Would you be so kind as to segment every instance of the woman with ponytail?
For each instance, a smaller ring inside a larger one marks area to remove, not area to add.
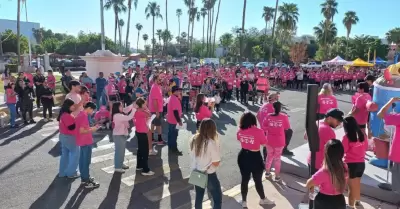
[[[262,124],[262,128],[267,134],[267,142],[266,146],[267,150],[266,167],[266,178],[271,178],[270,169],[273,161],[275,161],[274,167],[275,169],[275,181],[280,181],[280,175],[281,159],[282,152],[286,144],[285,134],[285,130],[290,129],[290,125],[289,120],[287,115],[281,112],[282,104],[277,101],[273,103],[274,113],[270,113],[264,120]]]
[[[347,168],[345,164],[342,160],[344,156],[344,148],[342,144],[339,140],[335,139],[331,139],[325,144],[325,148],[323,164],[321,168],[307,181],[306,186],[308,188],[313,192],[315,186],[319,186],[319,191],[314,200],[314,209],[345,209],[346,205],[345,198],[343,194],[345,190],[346,184],[347,172]]]

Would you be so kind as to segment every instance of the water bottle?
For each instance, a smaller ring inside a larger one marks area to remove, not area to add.
[[[315,186],[314,188],[314,192],[310,192],[309,194],[309,198],[310,200],[314,200],[316,196],[319,192],[319,187]]]

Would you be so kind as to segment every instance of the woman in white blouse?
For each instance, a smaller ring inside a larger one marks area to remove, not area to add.
[[[217,132],[216,125],[214,121],[210,119],[203,119],[200,125],[198,133],[194,136],[190,144],[190,149],[192,164],[192,169],[207,173],[208,175],[207,189],[211,195],[211,199],[213,200],[213,209],[221,209],[222,205],[222,193],[220,183],[217,176],[216,171],[220,164],[221,159],[220,154],[220,149]],[[202,209],[203,197],[204,197],[205,189],[195,186],[196,197],[195,202],[195,209]]]

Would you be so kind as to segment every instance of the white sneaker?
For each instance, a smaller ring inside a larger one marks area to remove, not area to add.
[[[46,118],[43,119],[44,122],[48,122],[49,120]]]
[[[153,176],[155,173],[153,171],[149,171],[146,173],[144,172],[140,173],[144,176]]]
[[[114,172],[121,173],[125,173],[125,170],[123,169],[115,169]]]
[[[149,154],[150,156],[154,156],[157,155],[157,151],[153,150],[149,150]]]
[[[265,199],[261,199],[259,203],[261,205],[271,205],[275,204],[274,201],[269,200],[268,198],[263,198]]]
[[[247,208],[247,202],[246,201],[242,201],[242,206],[243,208]]]

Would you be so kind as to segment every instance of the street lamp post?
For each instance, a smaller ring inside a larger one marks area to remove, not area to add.
[[[32,58],[31,43],[31,35],[29,35],[28,38],[28,48],[29,52],[28,50],[29,54],[29,66],[32,66]],[[28,24],[28,20],[27,5],[27,1],[25,0],[24,3],[25,9],[26,21]]]
[[[104,4],[103,0],[100,0],[100,7],[101,23],[101,50],[105,50],[105,40],[104,23]]]

